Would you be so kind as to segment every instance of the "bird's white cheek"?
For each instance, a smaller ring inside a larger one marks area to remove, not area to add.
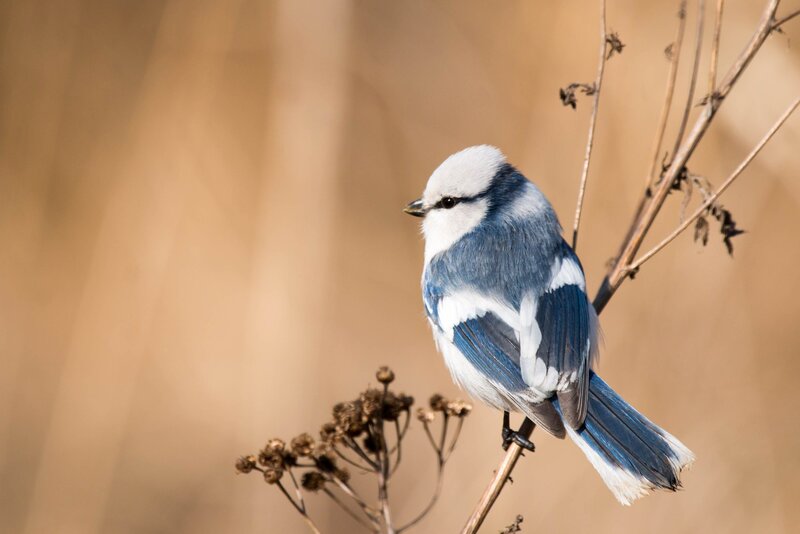
[[[426,216],[423,223],[423,231],[426,243],[425,250],[425,262],[429,261],[433,256],[447,249],[460,238],[474,229],[486,215],[488,208],[488,203],[484,198],[478,201],[459,204],[451,209],[441,209],[431,210]]]

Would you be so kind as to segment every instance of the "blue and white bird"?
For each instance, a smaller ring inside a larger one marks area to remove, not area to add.
[[[498,148],[484,145],[465,149],[447,158],[432,174],[422,197],[406,206],[405,212],[423,218],[422,227],[425,240],[424,269],[422,284],[424,305],[437,345],[455,382],[473,397],[505,413],[504,438],[531,448],[529,441],[508,429],[508,411],[519,411],[556,437],[569,436],[581,449],[618,500],[625,506],[654,489],[678,489],[680,471],[694,460],[693,454],[680,441],[645,418],[611,389],[592,369],[598,352],[599,320],[586,294],[584,273],[578,258],[561,236],[561,228],[552,206],[537,187],[511,166]]]

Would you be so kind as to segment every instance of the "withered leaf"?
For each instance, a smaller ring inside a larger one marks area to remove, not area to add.
[[[703,246],[707,245],[709,234],[709,223],[705,217],[702,216],[697,219],[695,226],[694,233],[694,242],[701,242]]]

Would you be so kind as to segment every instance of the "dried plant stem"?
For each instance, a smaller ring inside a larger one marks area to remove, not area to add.
[[[655,178],[656,169],[659,164],[661,147],[667,124],[675,89],[679,63],[686,22],[686,0],[682,0],[679,9],[679,23],[677,27],[675,40],[670,46],[670,65],[664,100],[662,108],[651,160],[651,166],[647,176],[646,186],[649,185]]]
[[[683,170],[687,162],[705,133],[720,106],[773,29],[773,23],[779,0],[770,0],[765,8],[758,26],[754,34],[720,83],[715,98],[708,100],[687,137],[675,154],[670,165],[654,193],[650,201],[634,219],[620,252],[606,276],[593,302],[595,308],[599,314],[630,272],[626,269],[635,256],[641,244],[662,206],[676,178]]]
[[[713,39],[711,53],[711,64],[709,74],[709,81],[708,98],[715,98],[714,95],[716,83],[719,52],[722,20],[724,5],[724,0],[717,0],[715,18],[714,34]]]
[[[463,529],[460,534],[473,534],[477,532],[511,474],[517,461],[522,454],[523,450],[516,442],[512,442],[509,447],[501,463],[492,478],[489,485],[485,491]],[[530,438],[535,426],[533,422],[526,418],[517,432],[526,439]]]
[[[598,113],[601,90],[606,59],[607,34],[606,25],[606,0],[600,0],[601,11],[600,20],[600,43],[598,65],[596,78],[594,84],[594,93],[593,104],[586,147],[579,188],[573,228],[572,246],[573,250],[577,248],[577,241],[590,164],[593,147],[594,137]]]
[[[373,532],[380,532],[380,525],[375,523],[369,523],[359,516],[342,502],[336,495],[327,488],[323,488],[322,491],[329,497],[344,511],[360,524]]]
[[[380,515],[378,511],[367,505],[365,501],[346,483],[334,476],[329,478],[328,480],[333,482],[347,495],[355,501],[358,505],[371,520],[379,524],[379,519]]]
[[[672,103],[680,59],[680,55],[686,22],[686,0],[682,0],[680,4],[678,15],[679,20],[674,41],[670,46],[671,53],[669,70],[664,101],[662,107],[652,152],[651,165],[646,177],[646,182],[645,184],[648,188],[655,178],[656,169],[659,165],[661,148]]]
[[[643,264],[671,242],[709,208],[739,176],[758,154],[796,109],[800,103],[800,96],[789,107],[735,170],[728,177],[717,190],[707,197],[705,201],[694,213],[658,244],[625,269],[628,272],[635,272]]]
[[[310,530],[316,534],[321,534],[319,529],[307,513],[304,505],[301,505],[293,499],[280,481],[275,484],[279,489],[295,508],[301,515],[308,526]]]
[[[704,26],[705,14],[705,0],[699,0],[698,5],[698,13],[695,48],[695,55],[692,70],[691,79],[684,109],[674,147],[673,154],[677,153],[682,142],[685,131],[693,104],[694,94],[696,87],[702,50]]]
[[[413,519],[408,523],[397,529],[396,533],[400,534],[404,531],[412,527],[421,521],[431,510],[437,502],[441,492],[443,481],[444,463],[440,458],[437,471],[437,478],[434,492],[430,500],[423,510]]]
[[[781,18],[775,21],[772,25],[772,30],[776,30],[782,26],[783,24],[796,17],[800,14],[800,10],[796,10],[788,15]]]

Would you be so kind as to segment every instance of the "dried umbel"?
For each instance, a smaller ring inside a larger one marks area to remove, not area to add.
[[[396,527],[387,523],[389,504],[386,490],[388,481],[396,472],[401,460],[402,442],[409,429],[414,398],[388,389],[396,377],[391,369],[382,366],[375,375],[381,386],[364,390],[353,400],[336,403],[332,411],[332,420],[320,426],[318,442],[309,433],[302,433],[287,443],[277,438],[269,440],[257,455],[243,456],[236,461],[236,470],[240,473],[260,472],[265,482],[277,487],[309,524],[313,524],[307,512],[303,492],[315,493],[329,497],[371,531],[398,531],[413,526],[429,512],[438,494],[444,466],[457,441],[464,418],[471,412],[471,406],[463,401],[447,399],[441,395],[433,395],[430,401],[431,409],[419,409],[417,416],[436,454],[438,465],[436,488],[430,504],[404,526]],[[379,503],[370,506],[349,484],[351,474],[344,464],[376,477],[379,489]],[[434,441],[431,425],[435,422],[434,412],[440,413],[442,429],[436,429]],[[351,499],[362,515],[356,514],[344,504],[344,499]],[[457,420],[457,424],[449,425],[450,419]],[[293,491],[288,491],[287,484],[293,486]]]

